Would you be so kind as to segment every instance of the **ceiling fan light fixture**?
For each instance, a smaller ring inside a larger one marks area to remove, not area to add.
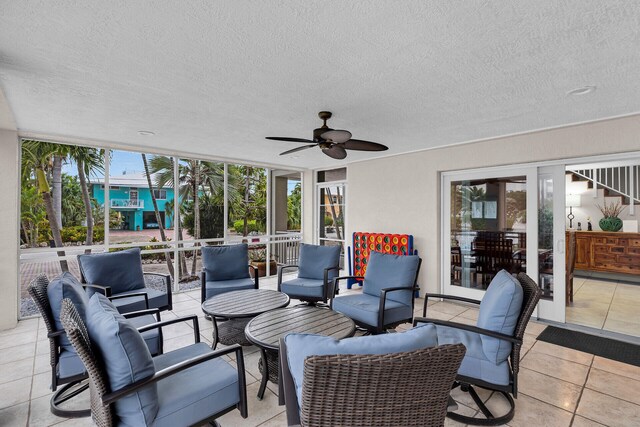
[[[343,143],[349,140],[352,136],[351,132],[344,130],[330,130],[321,134],[321,138],[325,140],[330,141],[334,143]]]

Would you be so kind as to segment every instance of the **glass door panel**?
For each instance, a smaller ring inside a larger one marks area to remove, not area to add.
[[[329,184],[318,184],[318,209],[317,225],[318,241],[320,245],[340,245],[344,253],[345,241],[345,229],[344,225],[345,211],[345,200],[346,184],[342,183],[333,183]]]

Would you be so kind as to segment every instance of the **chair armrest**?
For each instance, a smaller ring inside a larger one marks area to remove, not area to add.
[[[132,297],[143,297],[145,302],[145,309],[149,309],[148,296],[146,293],[128,293],[130,294],[120,295],[115,295],[108,297],[111,301],[118,299],[120,299]]]
[[[413,327],[418,323],[430,323],[438,325],[446,326],[469,331],[495,338],[515,344],[522,344],[522,340],[514,337],[490,330],[471,325],[437,319],[414,317]]]
[[[240,362],[243,358],[242,346],[235,344],[234,345],[189,359],[168,367],[157,372],[153,376],[142,379],[126,386],[119,390],[102,395],[102,405],[109,405],[120,399],[149,385],[175,374],[204,362],[231,353],[236,353],[236,360]],[[240,364],[238,364],[238,371],[240,387],[244,387],[246,396],[246,379],[244,369],[240,370]],[[240,392],[242,402],[242,389]]]
[[[199,343],[200,341],[199,323],[197,315],[191,315],[189,316],[179,317],[175,319],[172,319],[150,324],[137,329],[141,333],[149,330],[161,328],[169,325],[181,322],[189,321],[193,321],[194,333],[194,337],[195,343]]]
[[[251,264],[248,265],[248,266],[249,268],[250,274],[251,276],[251,270],[253,270],[254,286],[255,289],[259,289],[259,268]]]
[[[167,296],[167,310],[172,310],[172,291],[171,286],[172,282],[171,280],[171,276],[168,274],[153,272],[143,272],[144,277],[145,276],[149,275],[150,276],[157,276],[162,277],[165,284]]]
[[[204,267],[200,273],[201,289],[201,304],[202,302],[203,304],[206,299],[206,273],[204,269]]]
[[[277,290],[281,292],[282,275],[284,270],[286,269],[299,268],[299,266],[298,265],[286,264],[281,264],[283,265],[278,265],[277,270]]]
[[[332,266],[334,267],[329,267],[324,269],[323,276],[324,290],[325,296],[324,300],[327,301],[330,287],[333,292],[332,297],[336,294],[335,293],[336,289],[332,280],[331,285],[329,285],[329,272],[334,270],[339,272],[340,269],[339,266]]]
[[[82,286],[86,291],[86,288],[91,288],[95,289],[100,292],[107,297],[111,297],[111,287],[109,286],[104,286],[96,284],[91,284],[83,283]]]
[[[384,312],[386,303],[387,293],[391,292],[402,291],[410,291],[412,296],[416,289],[416,286],[408,287],[395,287],[385,288],[381,290],[378,317],[378,322],[377,329],[378,327],[378,332],[382,332],[384,329]]]
[[[364,277],[360,276],[341,276],[333,279],[333,283],[330,301],[330,308],[332,308],[332,302],[336,292],[336,289],[338,289],[340,280],[349,279],[364,279]]]
[[[123,317],[127,318],[127,319],[151,314],[156,316],[157,322],[160,322],[161,320],[160,314],[160,310],[156,308],[152,308],[152,309],[141,310],[132,312],[130,312],[123,314]]]
[[[453,300],[465,302],[480,305],[481,301],[473,299],[458,296],[442,294],[426,293],[425,296],[425,300],[423,306],[423,317],[427,317],[426,316],[428,298],[437,298]]]

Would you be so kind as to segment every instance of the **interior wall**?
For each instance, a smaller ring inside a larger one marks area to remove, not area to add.
[[[0,293],[0,330],[12,328],[17,324],[18,276],[18,216],[19,180],[19,145],[17,132],[13,130],[0,129],[0,195],[2,195],[2,203],[0,203],[0,233],[3,243],[0,247]]]
[[[359,231],[394,233],[408,233],[414,235],[414,244],[423,260],[419,281],[422,293],[440,290],[440,172],[458,170],[606,154],[640,151],[640,115],[627,117],[556,129],[413,153],[369,161],[348,164],[348,178],[349,194],[346,212],[350,232]],[[385,144],[392,145],[394,141],[384,141]]]

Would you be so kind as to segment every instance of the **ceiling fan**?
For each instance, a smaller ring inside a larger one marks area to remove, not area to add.
[[[313,139],[294,138],[288,137],[266,137],[266,139],[279,141],[309,143],[310,144],[280,153],[280,155],[285,155],[311,148],[318,146],[324,154],[335,159],[342,159],[346,158],[347,154],[346,150],[371,151],[383,151],[388,150],[387,146],[378,143],[350,138],[353,135],[348,130],[335,130],[328,127],[326,121],[332,117],[332,113],[327,111],[322,111],[317,114],[324,123],[320,128],[314,129],[313,134]]]

